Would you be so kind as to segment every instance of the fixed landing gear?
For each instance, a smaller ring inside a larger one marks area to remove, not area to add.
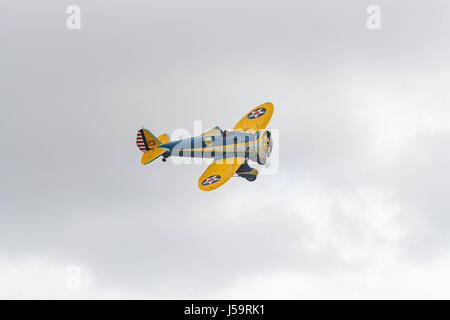
[[[162,154],[162,162],[166,162],[167,158],[171,156],[169,155],[171,155],[169,151],[168,151]]]

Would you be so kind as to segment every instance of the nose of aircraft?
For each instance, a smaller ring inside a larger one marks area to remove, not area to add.
[[[271,133],[272,132],[268,131],[268,140],[269,138],[268,147],[268,154],[270,155],[272,151],[273,145],[273,141],[271,137]]]
[[[267,154],[267,156],[269,156],[272,150],[272,145],[271,132],[267,130],[264,135],[264,143],[263,141],[264,148]]]

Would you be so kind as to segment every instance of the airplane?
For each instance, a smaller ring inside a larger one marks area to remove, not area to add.
[[[163,134],[156,138],[149,130],[143,128],[138,131],[136,142],[139,149],[144,153],[141,159],[141,165],[147,165],[161,156],[164,163],[169,156],[208,158],[213,158],[213,161],[200,177],[198,181],[198,187],[204,191],[211,191],[221,186],[235,174],[249,181],[255,181],[258,174],[257,170],[248,165],[249,160],[256,162],[261,165],[265,165],[271,153],[273,144],[270,131],[265,129],[271,119],[274,108],[272,103],[268,102],[254,108],[249,112],[237,123],[232,131],[222,130],[218,125],[198,136],[171,142],[168,134]]]

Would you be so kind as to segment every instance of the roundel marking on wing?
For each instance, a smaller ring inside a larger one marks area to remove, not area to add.
[[[209,185],[214,183],[220,180],[221,176],[219,175],[213,175],[209,177],[208,177],[203,180],[201,184],[204,185]]]
[[[247,117],[249,119],[254,119],[259,117],[265,114],[266,113],[266,109],[264,108],[257,108],[249,113]]]

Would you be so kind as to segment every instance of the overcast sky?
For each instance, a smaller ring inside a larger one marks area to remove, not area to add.
[[[282,1],[115,1],[97,0],[48,1],[0,0],[0,298],[450,298],[450,206],[449,202],[450,124],[449,1],[364,0]],[[135,144],[136,134],[142,125],[156,135],[182,128],[193,132],[195,121],[202,121],[205,130],[216,125],[230,129],[250,109],[267,101],[273,102],[276,110],[268,127],[279,130],[279,173],[261,176],[253,183],[235,177],[219,189],[206,193],[197,188],[197,181],[207,164],[178,165],[157,161],[147,166],[140,166],[141,153]],[[81,8],[81,30],[68,30],[66,8],[73,3]],[[376,4],[381,8],[381,30],[368,30],[366,7]],[[67,288],[68,266],[80,267],[81,289]]]

